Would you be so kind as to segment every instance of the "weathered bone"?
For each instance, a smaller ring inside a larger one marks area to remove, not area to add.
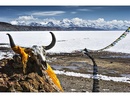
[[[50,44],[47,46],[39,46],[35,45],[30,48],[22,48],[18,46],[16,46],[11,35],[10,34],[6,34],[8,35],[11,47],[13,50],[15,52],[21,55],[22,56],[23,66],[23,71],[25,74],[25,70],[26,66],[25,63],[28,61],[26,57],[25,59],[24,57],[27,53],[28,56],[30,56],[36,60],[39,66],[41,64],[44,69],[47,69],[47,65],[45,57],[46,55],[45,50],[48,50],[55,46],[56,40],[55,35],[51,32],[50,32],[52,36],[52,40]],[[36,56],[33,56],[34,55]]]
[[[49,50],[49,49],[53,48],[56,42],[56,40],[55,35],[51,32],[50,32],[52,36],[52,42],[47,46],[43,46],[45,50]]]
[[[7,33],[7,34],[9,37],[11,49],[12,48],[16,46],[11,35]]]
[[[35,45],[30,48],[23,48],[19,46],[16,46],[13,40],[13,39],[10,34],[7,34],[9,37],[11,47],[13,50],[15,52],[21,55],[22,59],[23,69],[24,74],[25,72],[25,70],[27,65],[28,57],[29,57],[37,63],[38,66],[39,64],[40,68],[45,69],[48,75],[52,80],[55,85],[62,91],[63,91],[63,90],[60,84],[59,80],[56,75],[52,69],[49,64],[46,63],[46,59],[45,58],[46,54],[45,50],[49,50],[50,49],[55,45],[56,41],[55,35],[51,32],[50,32],[52,36],[52,42],[47,46],[39,46]]]
[[[52,36],[52,40],[50,44],[48,46],[44,46],[42,47],[46,50],[50,50],[49,49],[53,48],[56,42],[56,40],[55,35],[51,32],[50,32]],[[9,33],[6,34],[9,36],[9,40],[10,42],[11,48],[16,46],[12,37]]]
[[[42,46],[38,46],[34,45],[32,48],[35,60],[36,58],[37,60],[38,65],[41,64],[42,64],[43,69],[47,69],[46,57],[45,59],[46,55],[46,53],[44,48]]]

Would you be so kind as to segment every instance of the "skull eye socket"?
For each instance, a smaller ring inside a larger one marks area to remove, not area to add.
[[[47,69],[47,65],[46,61],[44,61],[42,57],[40,56],[42,55],[37,55],[37,64],[41,66],[42,66],[42,68],[46,70]]]
[[[46,53],[43,53],[43,56],[46,56]]]
[[[46,65],[46,61],[42,61],[40,62],[44,65]]]

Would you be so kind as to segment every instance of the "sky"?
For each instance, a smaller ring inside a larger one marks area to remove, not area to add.
[[[60,20],[67,19],[72,20],[70,19],[76,18],[84,20],[90,20],[94,22],[94,23],[96,22],[92,20],[94,20],[101,21],[103,23],[102,21],[106,21],[105,22],[104,24],[108,24],[108,20],[109,22],[109,23],[114,21],[114,25],[115,23],[119,24],[122,23],[121,21],[125,22],[126,24],[126,22],[130,24],[130,15],[129,10],[130,12],[130,6],[0,6],[0,21],[4,22],[8,22],[14,24],[16,24],[16,20],[22,22],[23,20],[26,21],[34,20],[35,21],[42,21],[44,19],[49,19]],[[122,25],[124,25],[123,23]],[[118,23],[119,22],[121,23]],[[101,24],[100,25],[101,27]]]
[[[4,21],[9,22],[19,17],[20,16],[31,16],[31,15],[35,17],[36,18],[44,19],[45,18],[62,19],[66,18],[70,19],[78,17],[79,18],[89,20],[94,20],[99,18],[103,18],[107,21],[108,20],[130,20],[130,15],[129,10],[130,12],[130,6],[0,6],[0,21]]]

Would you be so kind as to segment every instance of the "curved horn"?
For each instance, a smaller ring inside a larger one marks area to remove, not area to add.
[[[11,35],[7,33],[7,34],[9,37],[10,44],[11,48],[15,47],[16,46]]]
[[[55,46],[56,40],[55,35],[51,32],[50,32],[52,36],[52,41],[48,46],[44,46],[44,49],[47,50],[52,49],[50,48],[54,47],[54,44]]]

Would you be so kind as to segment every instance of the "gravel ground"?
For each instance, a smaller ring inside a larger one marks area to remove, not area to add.
[[[113,77],[118,77],[125,76],[130,77],[130,54],[121,53],[103,52],[98,53],[96,52],[92,52],[94,53],[90,53],[95,59],[96,62],[98,66],[98,74],[100,74]],[[93,65],[90,59],[87,57],[81,54],[50,54],[52,55],[48,55],[49,63],[54,69],[57,69],[62,71],[77,72],[77,73],[92,74],[93,72]],[[93,84],[93,79],[91,79],[80,77],[71,76],[63,75],[59,75],[58,73],[58,77],[60,80],[62,85],[65,92],[92,92]],[[130,92],[130,84],[128,83],[118,82],[102,80],[99,80],[99,92]]]
[[[98,74],[100,74],[113,77],[118,77],[125,76],[130,78],[130,54],[121,53],[107,52],[92,52],[90,53],[94,58],[98,67]],[[47,53],[47,62],[51,65],[54,70],[58,70],[66,72],[72,72],[86,74],[93,74],[93,64],[91,60],[88,57],[78,53],[79,54],[69,53],[51,54]],[[59,74],[57,74],[58,77],[65,92],[92,92],[93,86],[93,79],[86,78],[80,77],[70,76]],[[99,88],[99,92],[130,92],[130,83],[118,82],[102,80],[99,80],[99,85],[98,83]],[[6,50],[8,49],[4,49],[4,51]]]

